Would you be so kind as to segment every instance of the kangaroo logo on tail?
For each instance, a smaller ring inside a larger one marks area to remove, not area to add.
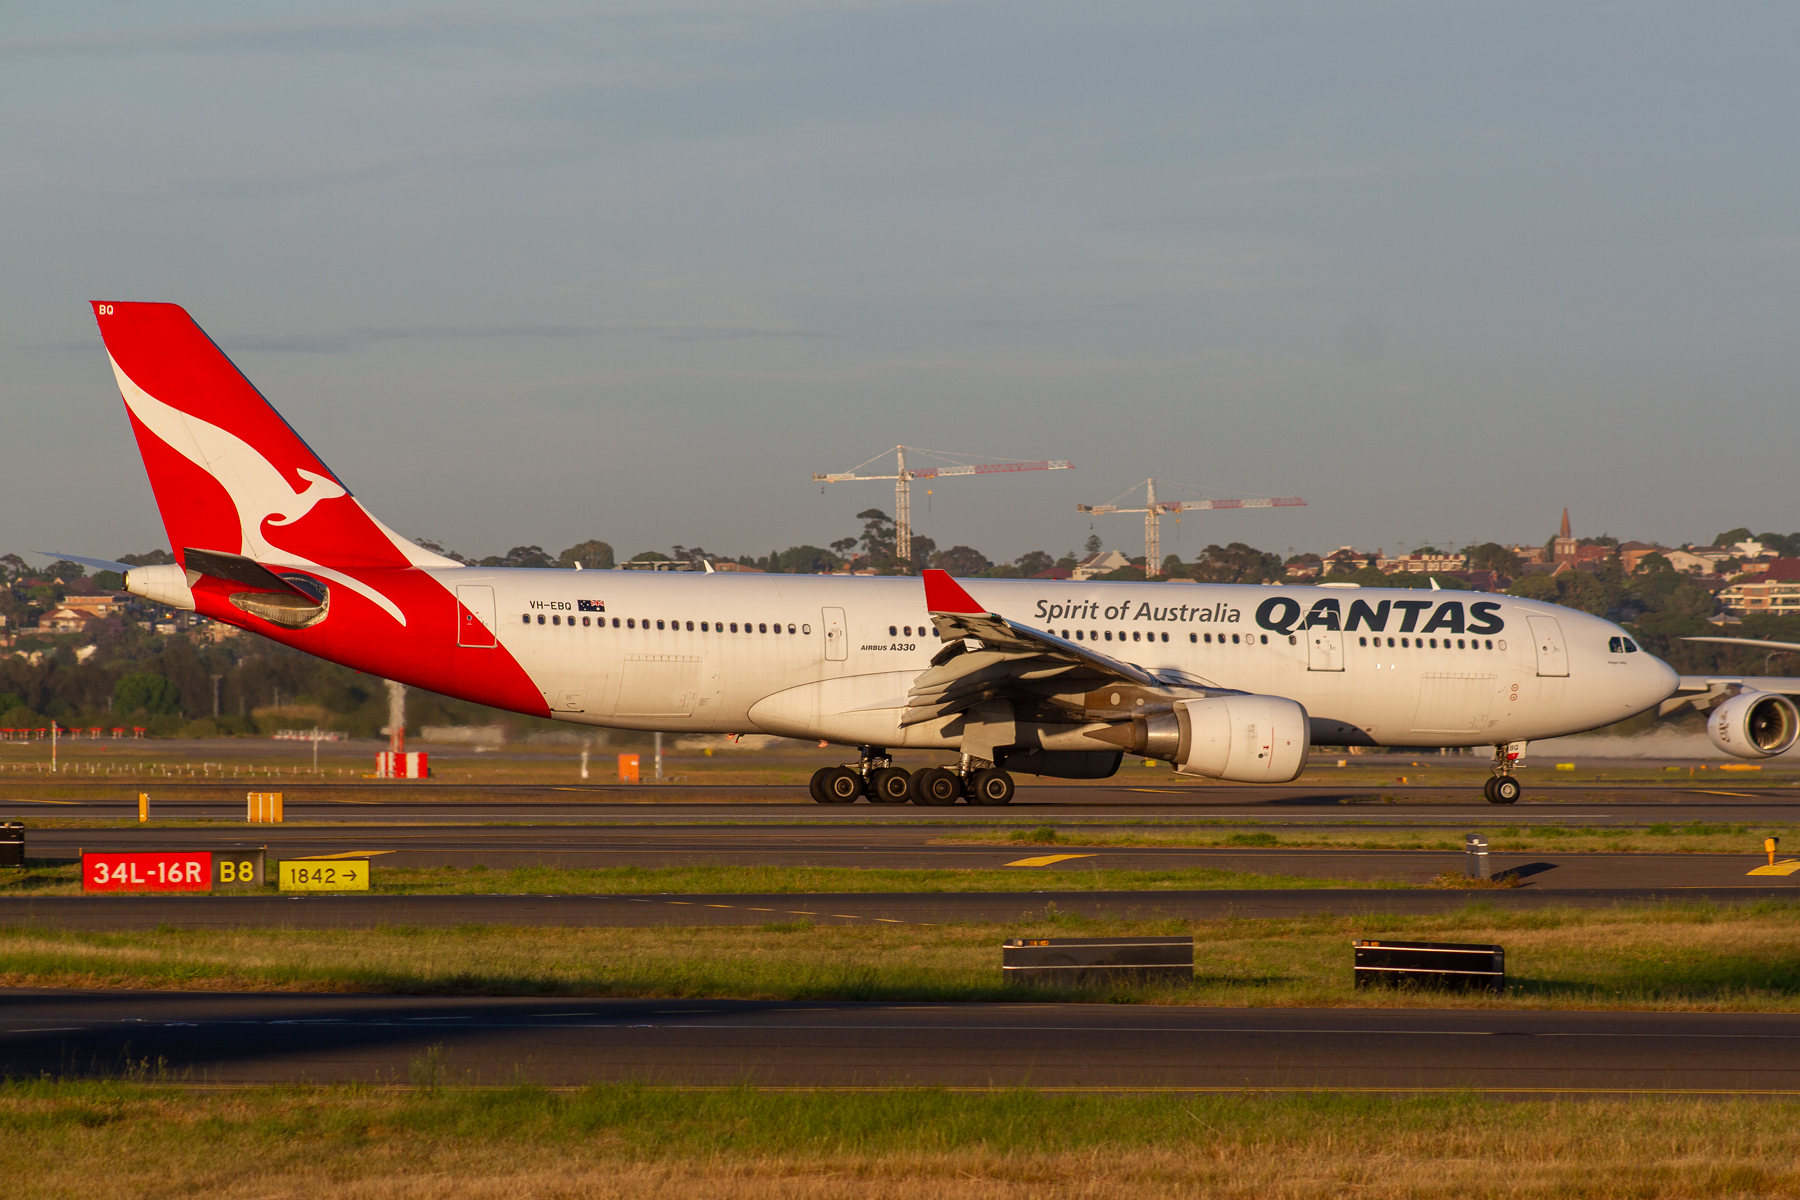
[[[216,479],[229,495],[238,513],[242,545],[235,551],[256,560],[304,568],[350,588],[380,606],[403,626],[407,624],[404,613],[392,600],[361,581],[270,543],[264,536],[263,525],[290,526],[304,518],[318,503],[350,495],[340,482],[305,468],[295,469],[308,483],[299,493],[261,452],[229,431],[173,407],[152,396],[127,375],[116,359],[110,360],[123,398],[133,415],[162,441]]]

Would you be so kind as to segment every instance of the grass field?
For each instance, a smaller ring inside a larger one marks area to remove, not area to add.
[[[912,1090],[843,1094],[673,1090],[623,1085],[559,1095],[525,1087],[499,1091],[272,1088],[213,1093],[138,1084],[9,1083],[0,1087],[0,1125],[11,1195],[74,1200],[200,1196],[372,1200],[615,1197],[796,1200],[853,1195],[878,1199],[1047,1200],[1177,1196],[1309,1200],[1350,1196],[1608,1200],[1793,1195],[1800,1191],[1800,1104],[1781,1101],[1650,1099],[1512,1103],[1465,1096],[1047,1094],[1023,1090],[981,1094]]]
[[[1800,905],[1766,902],[1739,907],[1665,905],[1595,910],[1500,911],[1476,900],[1454,913],[1430,917],[1382,915],[1190,922],[1156,917],[1152,899],[1136,921],[1102,921],[1070,916],[1022,896],[1018,921],[1002,925],[814,925],[807,916],[775,911],[761,927],[510,928],[204,931],[163,929],[127,934],[0,930],[0,987],[252,989],[448,994],[847,1000],[976,1001],[1018,997],[999,983],[999,944],[1006,936],[1191,935],[1197,940],[1195,984],[1033,995],[1109,1002],[1214,1005],[1399,1005],[1761,1011],[1800,1011]],[[1503,998],[1352,990],[1349,942],[1358,936],[1504,944],[1511,988]]]

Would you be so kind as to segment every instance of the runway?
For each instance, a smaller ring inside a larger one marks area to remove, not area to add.
[[[1142,891],[895,892],[636,895],[389,895],[49,896],[0,898],[0,928],[55,928],[106,931],[153,929],[456,927],[472,925],[539,927],[749,926],[799,922],[818,924],[998,924],[1040,921],[1050,914],[1124,920],[1294,918],[1322,915],[1438,914],[1477,904],[1507,911],[1555,906],[1594,907],[1665,901],[1735,904],[1800,897],[1794,886],[1722,889],[1637,888],[1491,891],[1305,888]]]
[[[0,994],[0,1070],[13,1077],[100,1077],[144,1073],[173,1082],[234,1084],[423,1082],[574,1087],[611,1079],[694,1086],[869,1087],[1257,1090],[1333,1088],[1404,1092],[1450,1090],[1547,1097],[1589,1093],[1800,1094],[1800,1015],[1781,1014],[1335,1009],[1232,1009],[1063,1004],[925,1005],[251,994],[14,991]]]
[[[433,782],[331,783],[170,780],[165,785],[0,778],[0,819],[32,821],[53,818],[136,822],[138,789],[148,790],[155,819],[243,821],[246,790],[281,790],[288,822],[375,824],[483,824],[506,823],[628,825],[721,822],[743,825],[989,825],[1050,822],[1172,823],[1233,821],[1329,826],[1356,824],[1467,827],[1470,823],[1632,825],[1660,822],[1785,822],[1800,816],[1800,788],[1721,783],[1717,786],[1531,785],[1518,805],[1496,806],[1482,800],[1478,786],[1295,786],[1266,788],[1228,785],[1019,785],[1014,803],[1004,808],[813,804],[803,786],[452,785]]]

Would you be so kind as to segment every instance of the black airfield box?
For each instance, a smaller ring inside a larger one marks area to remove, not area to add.
[[[1192,937],[1137,937],[1133,938],[1043,938],[1009,939],[1003,943],[1003,980],[1010,986],[1087,987],[1153,983],[1192,983],[1194,955]]]
[[[8,821],[0,823],[0,866],[22,867],[24,863],[24,828],[21,822]]]
[[[1503,992],[1505,988],[1504,947],[1493,945],[1358,940],[1354,944],[1354,982],[1356,987],[1402,987]]]

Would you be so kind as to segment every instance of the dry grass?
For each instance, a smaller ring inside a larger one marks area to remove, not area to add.
[[[101,1200],[117,1197],[347,1197],[353,1200],[712,1197],[747,1200],[854,1196],[999,1200],[1164,1196],[1314,1200],[1347,1196],[1657,1200],[1680,1197],[1795,1195],[1800,1182],[1800,1104],[1656,1099],[1518,1104],[1458,1096],[1435,1097],[967,1094],[906,1090],[867,1094],[687,1092],[614,1085],[563,1096],[538,1091],[393,1093],[361,1089],[257,1089],[220,1095],[126,1085],[28,1084],[0,1088],[0,1125],[13,1195]]]
[[[1135,921],[1100,921],[1069,917],[1022,900],[1018,922],[1005,925],[814,925],[784,913],[762,927],[306,930],[159,930],[128,934],[0,930],[0,986],[249,989],[447,994],[727,998],[794,1000],[979,1001],[1012,996],[999,982],[999,942],[1008,935],[1191,934],[1196,940],[1195,984],[1036,994],[1036,998],[1208,1005],[1406,1005],[1544,1008],[1800,1011],[1800,907],[1771,902],[1738,908],[1670,905],[1634,908],[1506,912],[1474,900],[1460,912],[1428,917],[1381,915],[1192,922],[1158,918],[1149,898]],[[1512,986],[1504,997],[1358,992],[1352,990],[1350,942],[1359,937],[1503,944]]]
[[[1161,825],[1139,829],[1091,829],[1080,823],[1043,824],[1031,829],[987,828],[943,833],[932,840],[944,844],[1019,844],[1088,847],[1127,846],[1154,847],[1333,849],[1463,851],[1463,833],[1480,833],[1488,838],[1492,853],[1722,853],[1761,856],[1765,837],[1779,837],[1784,845],[1800,849],[1800,834],[1787,824],[1667,823],[1616,826],[1504,825],[1472,821],[1462,829],[1357,826],[1353,824],[1328,827],[1293,825],[1278,821],[1242,822],[1196,821],[1186,827]]]

